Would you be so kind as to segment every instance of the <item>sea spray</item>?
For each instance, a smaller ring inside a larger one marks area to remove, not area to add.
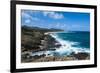
[[[53,36],[52,37],[56,39],[56,41],[58,41],[62,46],[60,48],[56,48],[56,51],[54,52],[58,52],[60,55],[64,56],[62,55],[69,55],[73,52],[77,54],[77,53],[82,52],[84,52],[89,53],[89,49],[85,48],[84,49],[80,47],[74,47],[71,45],[76,45],[80,43],[76,42],[73,42],[61,39],[61,37],[60,39],[56,33],[54,33],[49,35]],[[67,34],[67,33],[66,32],[66,34]]]
[[[88,48],[83,47],[85,48],[82,47],[76,47],[72,45],[81,45],[79,44],[81,43],[72,41],[61,39],[63,38],[59,37],[58,33],[59,35],[59,33],[54,32],[56,33],[45,33],[47,34],[54,38],[55,38],[55,40],[59,42],[61,45],[58,49],[57,47],[51,48],[47,48],[50,49],[57,49],[52,51],[50,50],[39,51],[32,54],[32,56],[38,55],[42,55],[45,54],[47,56],[68,56],[72,53],[74,52],[76,54],[80,52],[90,53],[90,49]],[[65,33],[60,33],[61,34],[68,34],[68,31],[67,33],[63,32]],[[67,36],[62,36],[65,37]],[[71,31],[71,33],[72,33],[72,32]],[[74,32],[73,31],[73,33],[74,33]],[[73,35],[73,37],[74,37],[74,36]],[[55,44],[56,44],[56,43],[55,42]]]

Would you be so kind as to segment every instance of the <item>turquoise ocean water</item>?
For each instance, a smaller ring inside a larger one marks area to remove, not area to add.
[[[90,53],[90,32],[82,31],[72,31],[70,32],[60,32],[50,33],[50,34],[54,39],[55,37],[55,40],[59,42],[59,43],[62,45],[58,48],[55,47],[50,49],[57,49],[52,51],[51,50],[49,51],[43,51],[35,53],[32,55],[37,55],[46,54],[48,56],[67,56],[71,54],[72,52],[76,53],[83,52]]]

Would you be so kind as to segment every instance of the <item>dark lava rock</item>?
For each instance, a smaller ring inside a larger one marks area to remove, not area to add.
[[[81,52],[80,53],[74,54],[73,55],[76,59],[81,60],[85,60],[88,56],[89,58],[89,53]]]

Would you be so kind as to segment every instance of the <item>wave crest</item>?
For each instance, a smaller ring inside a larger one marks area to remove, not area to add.
[[[76,42],[73,42],[64,40],[60,38],[59,38],[57,34],[53,33],[54,34],[49,34],[58,41],[62,46],[60,48],[56,48],[55,52],[59,53],[61,55],[69,55],[73,52],[77,54],[77,53],[82,52],[90,53],[89,49],[88,48],[76,47],[71,46],[74,45],[78,45],[80,43]]]

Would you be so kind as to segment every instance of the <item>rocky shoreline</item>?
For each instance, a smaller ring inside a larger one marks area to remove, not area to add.
[[[68,56],[61,56],[63,57],[59,56],[61,57],[57,56],[47,56],[44,54],[37,56],[39,55],[31,56],[28,57],[22,61],[23,63],[27,62],[25,63],[34,62],[43,62],[56,61],[65,61],[78,60],[89,60],[90,59],[90,55],[87,53],[77,53],[79,54],[75,54]]]
[[[58,48],[62,45],[58,42],[52,37],[48,34],[45,34],[45,33],[53,31],[60,31],[62,30],[52,29],[53,30],[47,29],[36,28],[32,28],[25,26],[22,27],[21,40],[21,60],[22,62],[27,60],[31,61],[29,60],[35,58],[35,59],[40,58],[42,54],[39,56],[37,55],[33,56],[32,53],[35,53],[44,51],[48,51],[49,50],[54,51],[55,49],[54,50],[55,47]],[[44,57],[44,53],[43,56],[41,57]]]
[[[57,50],[53,48],[58,48],[62,46],[59,42],[55,40],[56,39],[52,37],[48,34],[44,34],[51,31],[49,30],[47,31],[46,29],[46,32],[42,30],[42,31],[34,29],[36,30],[33,30],[32,28],[32,30],[24,28],[23,28],[21,36],[21,61],[22,63],[37,62],[41,62],[56,61],[62,61],[77,60],[88,60],[90,59],[90,55],[89,54],[84,52],[85,53],[80,53],[82,52],[75,54],[74,51],[71,55],[67,56],[61,56],[63,57],[59,56],[61,57],[57,56],[49,56],[49,53],[47,57],[47,54],[44,53],[47,51],[53,51]],[[39,54],[36,54],[37,53]]]

